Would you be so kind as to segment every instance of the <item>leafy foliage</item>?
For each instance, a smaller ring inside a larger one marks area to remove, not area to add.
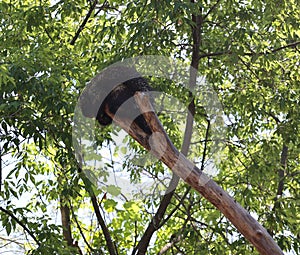
[[[294,0],[204,1],[193,3],[189,1],[106,1],[102,3],[93,1],[3,0],[0,4],[0,90],[2,95],[0,103],[1,126],[0,133],[2,185],[1,193],[0,221],[7,238],[0,241],[18,240],[9,249],[18,249],[20,254],[80,254],[76,240],[83,254],[109,254],[103,227],[96,219],[91,197],[95,196],[112,240],[119,254],[129,254],[139,241],[157,209],[161,199],[161,190],[145,197],[137,193],[132,198],[124,196],[115,186],[95,187],[85,179],[75,158],[72,142],[72,130],[74,110],[79,95],[86,83],[99,71],[110,64],[125,58],[147,54],[164,55],[190,63],[193,50],[192,28],[195,24],[191,15],[201,15],[201,40],[199,50],[199,72],[215,90],[223,107],[227,130],[222,157],[214,166],[219,172],[213,178],[265,226],[284,251],[300,255],[300,193],[300,160],[299,115],[300,93],[299,89],[300,41],[300,3]],[[213,206],[192,190],[180,183],[163,219],[147,250],[147,254],[157,254],[168,244],[172,244],[165,254],[256,254],[253,248]],[[138,165],[129,157],[101,159],[103,166],[101,172],[119,172],[126,169],[132,182],[142,182],[144,175],[162,182],[168,171],[158,162]],[[201,99],[196,90],[194,128],[189,154],[190,159],[200,165],[204,157],[206,169],[213,158],[211,137],[206,137],[207,122],[203,111]],[[176,113],[161,111],[159,117],[177,147],[181,147],[185,122],[185,109],[179,108]],[[149,78],[150,83],[176,98],[181,98],[182,104],[187,106],[189,97],[177,86],[161,79]],[[114,147],[111,136],[114,131],[110,127],[97,129],[97,151],[116,149],[116,155],[122,153]],[[65,201],[70,210],[71,228],[74,244],[67,243],[60,220],[61,201]],[[129,139],[127,151],[142,159],[145,151],[133,141]],[[89,13],[88,21],[83,23]]]

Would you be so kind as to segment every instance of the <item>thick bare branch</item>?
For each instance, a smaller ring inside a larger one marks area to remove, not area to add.
[[[213,204],[217,208],[234,224],[237,228],[256,248],[261,254],[266,255],[272,254],[275,255],[282,255],[283,253],[279,247],[264,228],[242,207],[219,186],[212,180],[208,177],[174,147],[164,130],[156,115],[146,94],[142,92],[137,92],[135,95],[135,99],[144,117],[153,133],[152,136],[144,139],[139,138],[139,141],[146,141],[145,145],[141,144],[146,148],[151,148],[151,152],[163,162],[176,174]],[[120,127],[124,126],[122,119],[118,118],[118,116],[114,116],[115,121]],[[134,133],[134,129],[131,128],[128,130],[130,134]],[[149,141],[149,140],[151,140],[151,147]],[[158,137],[161,139],[156,139]]]

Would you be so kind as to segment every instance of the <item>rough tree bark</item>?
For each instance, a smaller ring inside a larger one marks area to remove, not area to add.
[[[175,147],[164,130],[153,109],[147,94],[143,92],[136,92],[135,97],[136,103],[152,131],[151,135],[145,133],[136,123],[129,119],[123,118],[110,112],[107,106],[104,111],[114,120],[114,122],[122,128],[144,147],[152,153],[163,162],[177,175],[202,195],[224,214],[232,223],[256,248],[262,255],[284,255],[282,251],[269,234],[255,219],[226,192],[216,183],[207,176],[181,153]]]
[[[73,240],[72,236],[71,225],[70,210],[64,199],[61,196],[60,200],[60,204],[61,218],[63,230],[63,236],[68,246],[73,246]]]

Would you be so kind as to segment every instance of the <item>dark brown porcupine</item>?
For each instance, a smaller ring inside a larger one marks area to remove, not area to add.
[[[124,117],[137,116],[134,121],[138,123],[138,124],[146,133],[151,134],[151,131],[142,115],[140,113],[136,104],[132,102],[132,98],[137,91],[146,92],[152,90],[146,79],[142,77],[134,68],[119,65],[117,66],[113,66],[106,69],[95,77],[87,86],[80,97],[80,107],[84,116],[92,118],[95,117],[100,124],[105,126],[111,124],[112,120],[110,116],[108,116],[104,110],[106,106],[111,113],[115,114],[128,99],[131,103],[127,104],[128,109],[122,109],[121,113]]]

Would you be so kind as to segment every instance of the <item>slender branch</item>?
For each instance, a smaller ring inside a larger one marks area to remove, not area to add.
[[[173,173],[171,181],[157,211],[152,220],[149,224],[140,241],[136,247],[133,250],[132,255],[136,254],[141,255],[145,254],[150,241],[152,237],[153,233],[161,227],[161,222],[168,206],[170,203],[175,191],[179,181],[179,177],[174,173]],[[192,57],[192,67],[195,69],[191,69],[190,74],[190,90],[192,91],[196,85],[196,81],[197,73],[194,71],[198,69],[199,61],[199,53],[200,41],[201,33],[200,33],[202,22],[200,15],[192,15],[192,17],[194,24],[192,27],[193,52]],[[184,134],[183,145],[182,143],[181,153],[186,156],[188,152],[191,140],[195,110],[194,98],[191,92],[190,95],[190,102],[188,108],[189,110],[187,114],[186,121],[186,126]],[[170,214],[168,218],[169,219],[172,214]],[[165,219],[164,223],[167,221]]]
[[[190,191],[191,189],[191,187],[189,186],[184,194],[177,205],[175,207],[163,221],[161,222],[161,226],[163,226],[173,215],[183,203],[184,200]]]
[[[21,226],[24,230],[24,231],[28,233],[37,244],[39,247],[41,244],[35,236],[33,232],[27,228],[27,226],[22,222],[11,212],[2,207],[0,207],[0,210],[6,214],[8,215]]]
[[[22,242],[20,242],[16,239],[5,238],[1,236],[0,235],[0,240],[2,240],[6,242],[6,243],[0,246],[0,249],[12,243],[13,243],[21,247],[24,247],[24,243]]]
[[[191,210],[192,204],[190,204],[188,208],[186,208],[185,216],[186,214],[187,216],[183,223],[180,231],[177,231],[177,233],[172,235],[171,238],[170,242],[169,242],[159,251],[158,255],[161,255],[165,253],[170,249],[173,247],[174,247],[177,249],[179,248],[175,246],[177,245],[175,244],[179,242],[184,238],[184,235],[187,224],[191,219],[190,208]]]
[[[145,254],[147,250],[150,241],[154,232],[160,228],[160,223],[164,215],[174,193],[174,191],[177,186],[179,179],[175,174],[173,174],[169,186],[167,190],[172,189],[172,191],[165,194],[162,200],[158,209],[153,218],[149,224],[138,244],[133,250],[132,255],[138,254],[139,255]]]
[[[288,48],[296,48],[297,45],[300,45],[300,41],[296,41],[298,42],[295,42],[288,44],[284,46],[282,46],[278,48],[271,50],[272,53],[274,53],[281,50]]]
[[[108,250],[110,255],[117,255],[117,252],[108,229],[102,216],[100,211],[96,196],[93,191],[92,186],[92,184],[87,178],[84,174],[80,168],[79,172],[81,173],[82,179],[84,183],[85,188],[88,192],[90,196],[95,213],[99,224],[103,232],[106,242]]]
[[[204,16],[203,19],[204,21],[209,15],[217,6],[220,2],[222,0],[218,0],[209,10]]]
[[[279,198],[282,196],[284,188],[284,181],[286,173],[287,162],[288,154],[288,148],[285,143],[284,145],[283,143],[280,159],[280,167],[278,170],[278,183],[276,195],[274,198],[274,202],[272,210],[273,213],[275,213],[276,209],[280,206],[280,202]],[[272,228],[269,228],[268,231],[271,236],[274,234]],[[272,217],[272,215],[269,216]]]
[[[281,122],[279,118],[273,113],[270,111],[268,112],[266,112],[269,116],[273,118],[277,124],[280,124]]]
[[[296,41],[296,42],[291,43],[284,46],[282,46],[278,48],[272,49],[266,52],[257,52],[259,53],[253,52],[247,52],[242,55],[244,56],[250,56],[259,55],[259,56],[263,55],[267,55],[273,53],[275,53],[282,50],[289,48],[296,48],[299,44],[300,46],[300,41]],[[234,53],[233,51],[229,50],[227,51],[216,52],[204,53],[199,56],[200,59],[210,57],[212,57],[224,55],[229,55]]]
[[[218,52],[204,53],[199,56],[200,59],[210,57],[225,55],[232,54],[232,51],[221,51],[223,52]]]
[[[280,162],[281,166],[278,171],[278,176],[279,180],[277,189],[276,196],[274,200],[275,201],[273,209],[274,211],[279,205],[279,203],[278,198],[282,196],[284,188],[284,182],[285,174],[287,166],[288,150],[288,148],[286,144],[283,144],[281,154]]]
[[[46,34],[52,43],[54,44],[55,42],[51,35],[50,34],[47,28],[44,28],[44,30],[46,33]]]
[[[211,120],[207,119],[207,125],[205,137],[205,141],[203,153],[201,165],[201,168],[200,168],[202,172],[204,169],[205,159],[207,151],[207,146],[209,133],[210,127],[210,121]]]
[[[0,145],[0,193],[2,189],[2,148]]]
[[[90,245],[87,240],[79,223],[77,219],[77,217],[74,211],[72,204],[69,202],[72,215],[73,218],[75,222],[77,227],[79,230],[81,237],[82,237],[84,242],[90,250],[90,251],[94,251],[94,250]]]
[[[255,77],[260,81],[261,80],[257,74],[256,75],[255,71],[253,71],[249,63],[247,63],[243,60],[241,56],[238,57],[238,58],[242,63],[242,64],[248,68],[248,69],[253,75]]]
[[[83,30],[87,23],[92,13],[96,7],[97,3],[98,5],[98,0],[94,0],[93,4],[91,4],[90,8],[85,18],[77,31],[75,35],[72,39],[70,43],[70,45],[74,45],[80,34]],[[102,8],[105,6],[106,0],[105,2],[102,6]]]

